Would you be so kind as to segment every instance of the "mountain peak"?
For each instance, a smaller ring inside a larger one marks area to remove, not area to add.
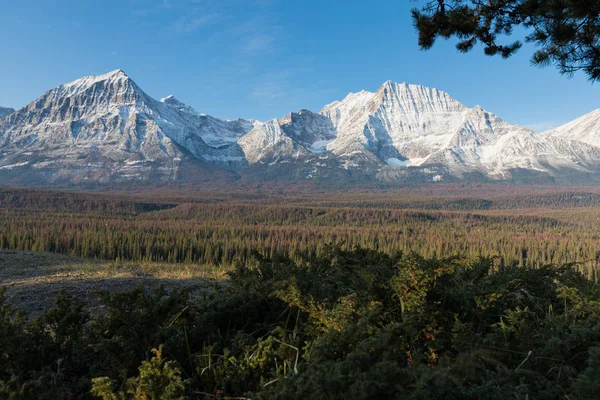
[[[382,85],[382,87],[408,87],[408,85],[406,82],[398,83],[394,81],[390,80],[386,80]]]
[[[201,116],[205,115],[198,112],[196,110],[184,103],[179,100],[172,95],[169,95],[159,100],[163,103],[175,108],[181,112],[197,115],[201,115]]]
[[[184,104],[181,102],[172,95],[168,95],[160,100],[163,104],[164,103],[172,105],[177,105]]]
[[[387,88],[395,90],[425,90],[438,91],[438,89],[425,86],[419,84],[415,84],[406,82],[396,82],[392,80],[388,80],[382,84],[379,90]]]
[[[100,82],[115,83],[119,83],[121,87],[126,84],[130,86],[133,82],[123,70],[119,69],[104,74],[87,76],[75,80],[59,87],[69,92],[78,92],[86,89]]]
[[[429,92],[443,94],[445,95],[446,93],[438,89],[421,85],[404,82],[399,83],[389,80],[384,82],[378,90],[378,92],[386,91],[386,89],[393,92],[411,92],[416,93],[420,92],[422,93]]]
[[[575,140],[600,147],[600,109],[596,109],[576,119],[565,124],[545,132],[544,135]]]
[[[118,69],[114,70],[99,76],[104,76],[108,78],[129,78],[125,71],[121,69]]]
[[[379,88],[374,97],[376,101],[374,110],[382,104],[388,107],[398,107],[405,112],[408,110],[415,115],[422,112],[457,111],[462,111],[466,107],[447,93],[438,89],[415,84],[404,83],[398,83],[388,80]]]
[[[103,74],[83,77],[77,80],[85,80],[89,79],[97,81],[109,80],[120,79],[130,79],[128,75],[121,69],[117,69]]]
[[[42,179],[97,180],[106,182],[135,180],[178,179],[179,168],[195,160],[235,168],[256,164],[268,168],[277,164],[290,165],[296,176],[329,177],[329,169],[336,169],[332,177],[345,170],[352,170],[374,179],[395,179],[420,168],[418,177],[430,181],[449,174],[458,178],[473,172],[498,180],[511,176],[511,171],[530,170],[552,175],[567,171],[594,173],[600,172],[600,109],[549,133],[534,135],[532,131],[508,123],[479,106],[468,108],[443,91],[420,85],[387,80],[374,92],[362,91],[348,94],[344,99],[327,105],[319,114],[303,109],[288,114],[280,120],[273,119],[263,122],[242,120],[226,121],[199,113],[170,94],[159,101],[147,94],[120,68],[103,74],[84,77],[52,89],[18,111],[0,108],[0,166],[3,171],[21,166]],[[13,176],[0,174],[0,181]]]

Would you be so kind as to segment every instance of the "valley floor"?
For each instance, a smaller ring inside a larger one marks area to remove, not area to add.
[[[133,194],[106,194],[0,188],[0,249],[0,287],[6,287],[8,302],[34,316],[49,308],[61,288],[86,301],[90,310],[97,306],[98,290],[123,291],[142,285],[147,288],[160,284],[168,289],[190,287],[205,288],[226,278],[233,266],[246,264],[259,255],[266,258],[285,253],[296,260],[320,254],[327,245],[337,243],[345,249],[360,247],[386,252],[416,252],[427,257],[443,257],[449,255],[499,257],[502,263],[533,266],[579,262],[578,268],[590,279],[597,280],[600,263],[600,189],[595,187],[476,185],[434,185],[386,191],[329,192],[288,190],[208,191],[162,191]]]

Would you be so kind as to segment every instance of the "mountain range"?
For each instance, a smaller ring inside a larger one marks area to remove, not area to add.
[[[171,96],[157,100],[148,95],[120,69],[103,75],[85,77],[52,89],[19,110],[0,108],[0,184],[16,183],[28,185],[146,183],[199,180],[199,174],[210,175],[217,171],[240,177],[304,179],[324,181],[349,178],[368,181],[429,183],[473,179],[492,181],[534,179],[557,181],[594,181],[600,170],[600,109],[548,132],[538,133],[519,125],[513,125],[478,106],[469,108],[442,91],[413,84],[386,82],[375,92],[360,91],[327,105],[318,114],[304,109],[270,121],[243,120],[223,120],[201,113]]]

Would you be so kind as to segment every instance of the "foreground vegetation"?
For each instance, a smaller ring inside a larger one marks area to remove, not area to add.
[[[102,295],[103,313],[88,316],[81,301],[62,292],[54,307],[32,321],[0,300],[0,398],[21,399],[94,398],[109,399],[249,398],[256,399],[362,399],[385,398],[412,399],[450,398],[471,399],[598,399],[600,392],[600,293],[598,285],[585,278],[570,265],[532,269],[501,264],[498,259],[424,258],[414,254],[388,254],[365,249],[344,250],[337,246],[327,246],[319,256],[292,259],[288,257],[258,258],[232,270],[229,280],[191,300],[184,289],[166,294],[160,286],[151,292],[143,289]]]

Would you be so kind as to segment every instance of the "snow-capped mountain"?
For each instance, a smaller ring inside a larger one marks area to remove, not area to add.
[[[14,112],[15,110],[11,108],[1,107],[0,108],[0,118],[2,118]]]
[[[448,145],[452,135],[461,123],[468,109],[445,93],[437,90],[416,85],[400,84],[388,81],[375,93],[363,92],[348,95],[344,100],[325,106],[321,113],[329,117],[339,133],[330,148],[337,155],[348,155],[355,151],[357,142],[389,164],[396,165],[407,159],[419,160]]]
[[[147,95],[120,69],[104,75],[85,77],[50,90],[38,99],[28,105],[0,120],[0,167],[6,171],[21,167],[42,172],[51,180],[97,180],[104,181],[152,178],[175,179],[182,160],[194,158],[210,161],[215,157],[234,155],[236,160],[242,160],[243,154],[235,141],[252,128],[252,123],[247,121],[224,121],[201,114],[172,97],[158,101]]]
[[[337,131],[336,139],[327,146],[329,150],[341,157],[355,158],[370,154],[376,156],[371,158],[397,168],[418,167],[424,168],[436,166],[453,176],[463,177],[465,173],[477,172],[494,179],[505,179],[511,177],[511,172],[524,169],[553,175],[558,171],[566,169],[583,172],[594,170],[600,165],[600,154],[597,148],[580,143],[571,143],[568,139],[551,138],[537,134],[526,128],[510,124],[478,106],[468,108],[444,92],[417,85],[387,81],[374,93],[364,91],[350,94],[344,100],[332,103],[323,108],[321,113],[329,117]]]
[[[286,160],[296,160],[308,157],[312,154],[323,153],[327,151],[326,146],[336,138],[336,131],[328,117],[305,110],[301,110],[297,112],[290,113],[280,120],[275,119],[261,123],[256,123],[254,128],[238,141],[244,152],[246,160],[251,164],[256,163],[271,163]]]
[[[563,138],[580,141],[595,146],[600,146],[600,109],[597,109],[570,122],[549,131],[545,132],[545,135],[557,138]]]
[[[114,182],[176,180],[185,175],[190,165],[207,165],[241,174],[280,170],[283,166],[296,177],[326,179],[344,173],[386,180],[413,175],[423,182],[462,178],[474,174],[492,179],[508,179],[524,172],[553,177],[577,174],[589,174],[600,171],[600,111],[596,111],[550,132],[538,134],[524,127],[512,125],[478,106],[469,108],[442,91],[417,85],[387,81],[375,92],[361,91],[325,106],[318,114],[304,109],[281,118],[262,122],[251,120],[222,120],[199,112],[171,96],[155,101],[120,69],[103,75],[85,77],[52,89],[25,107],[0,114],[0,180],[26,178],[33,184],[56,182]]]

